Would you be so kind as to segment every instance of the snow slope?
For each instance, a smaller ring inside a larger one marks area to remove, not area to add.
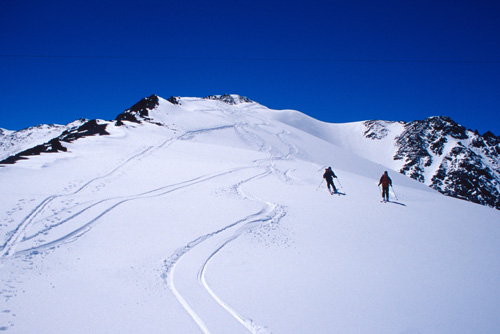
[[[31,157],[0,169],[3,184],[0,205],[4,214],[0,223],[0,330],[10,333],[450,333],[495,333],[500,331],[500,256],[498,252],[500,228],[498,211],[445,196],[396,172],[391,173],[396,192],[392,203],[381,203],[377,182],[386,167],[363,158],[328,136],[327,125],[295,111],[274,111],[253,102],[231,104],[215,99],[181,98],[178,106],[160,98],[158,107],[150,112],[148,121],[117,126],[110,121],[106,129],[111,135],[86,137],[67,144],[68,151]],[[324,167],[332,165],[342,194],[331,196],[320,182]]]

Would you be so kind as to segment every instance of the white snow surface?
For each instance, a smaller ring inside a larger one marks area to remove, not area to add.
[[[500,333],[500,213],[496,210],[441,195],[425,185],[391,171],[394,187],[391,203],[381,203],[377,181],[384,170],[394,167],[371,162],[374,148],[363,150],[347,132],[361,124],[335,125],[320,122],[294,110],[275,111],[253,102],[229,105],[220,101],[181,97],[181,105],[174,105],[160,98],[160,106],[150,113],[151,120],[164,126],[147,122],[116,127],[111,121],[106,129],[111,135],[87,137],[66,145],[69,152],[44,154],[1,168],[0,275],[0,330],[9,333],[316,333]],[[334,179],[342,195],[330,195],[321,179],[325,167],[331,165],[339,179]]]

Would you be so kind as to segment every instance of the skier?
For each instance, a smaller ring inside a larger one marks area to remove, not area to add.
[[[382,196],[384,201],[387,202],[389,201],[389,186],[392,186],[392,181],[390,177],[389,178],[388,173],[386,170],[382,176],[381,177],[378,186],[382,185]]]
[[[333,178],[337,178],[337,177],[332,170],[331,167],[327,167],[329,168],[325,169],[325,173],[323,174],[323,178],[325,179],[327,183],[327,187],[330,193],[332,194],[337,192],[337,190],[334,184],[333,179]],[[330,189],[332,186],[333,190],[333,193],[331,189]]]

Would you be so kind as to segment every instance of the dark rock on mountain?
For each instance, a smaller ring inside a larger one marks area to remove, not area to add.
[[[175,105],[180,105],[180,102],[181,98],[177,96],[172,96],[166,100]]]
[[[121,126],[124,124],[123,121],[127,121],[136,123],[140,123],[140,122],[136,117],[136,116],[130,113],[125,112],[120,114],[116,117],[116,124],[117,126]]]
[[[97,120],[90,120],[85,123],[79,127],[75,129],[71,129],[64,132],[59,137],[60,140],[66,142],[71,142],[80,138],[97,135],[110,135],[106,130],[107,124],[98,124]]]
[[[27,157],[37,155],[44,153],[66,152],[67,148],[63,146],[63,142],[69,143],[81,138],[97,135],[110,135],[106,130],[107,124],[100,124],[95,120],[89,120],[80,126],[73,129],[66,130],[59,136],[50,140],[46,143],[30,148],[0,161],[0,164],[13,164],[20,160],[27,159]]]
[[[106,130],[107,124],[103,123],[100,124],[97,120],[92,120],[88,121],[82,120],[84,123],[77,127],[71,128],[64,131],[58,136],[49,140],[45,143],[37,145],[7,157],[0,161],[0,164],[13,164],[18,161],[26,158],[30,156],[39,155],[43,153],[65,152],[68,149],[62,144],[71,142],[79,139],[85,137],[97,135],[110,135]],[[141,100],[130,108],[116,117],[116,125],[122,125],[124,120],[139,123],[141,118],[147,121],[150,111],[159,106],[159,96],[152,95]],[[27,129],[24,131],[36,131],[36,126],[31,129]],[[174,97],[172,101],[177,101]]]
[[[432,178],[432,183],[431,187],[446,195],[468,200],[477,203],[500,209],[500,195],[498,171],[496,172],[488,167],[481,155],[462,145],[458,145],[451,150],[449,154],[445,157],[439,168]]]
[[[384,138],[388,135],[389,131],[385,126],[385,124],[389,124],[393,122],[383,122],[376,120],[371,120],[373,121],[368,121],[364,122],[366,129],[363,134],[367,138],[374,139],[379,139],[379,140]]]
[[[26,150],[13,156],[7,158],[0,162],[0,164],[13,164],[20,160],[25,160],[30,156],[39,155],[42,153],[52,153],[61,151],[65,152],[68,150],[62,146],[61,142],[56,138],[44,144],[35,146],[35,147]]]
[[[477,131],[473,132],[456,123],[448,117],[432,117],[424,120],[411,122],[404,124],[404,130],[395,137],[396,151],[392,159],[402,162],[401,173],[426,184],[444,194],[500,209],[500,139],[492,133],[488,132],[481,136]],[[364,122],[366,129],[363,136],[375,140],[380,140],[388,136],[389,129],[385,126],[391,122],[375,121]]]
[[[130,113],[134,113],[137,114],[142,117],[146,117],[149,116],[149,111],[155,108],[159,105],[159,98],[158,96],[153,94],[149,97],[144,98],[134,105],[128,110]]]
[[[459,125],[447,117],[432,117],[422,121],[414,121],[406,124],[404,132],[396,138],[396,144],[398,148],[393,160],[405,160],[405,165],[400,172],[422,182],[425,181],[423,174],[425,168],[430,167],[433,162],[433,156],[442,156],[444,147],[448,142],[450,137],[459,140],[468,138],[466,134],[465,128]]]
[[[218,100],[231,105],[234,105],[242,103],[252,103],[253,101],[249,99],[249,98],[234,94],[226,94],[222,95],[212,95],[205,97],[205,99],[214,100]]]
[[[150,111],[156,108],[159,104],[159,97],[153,94],[151,96],[144,98],[132,106],[131,108],[120,114],[116,117],[117,125],[122,125],[124,121],[128,121],[138,123],[140,123],[140,118],[144,119],[148,117]]]
[[[0,136],[0,161],[25,150],[49,141],[49,140],[58,136],[68,128],[68,126],[49,124],[43,124],[15,131],[4,130]],[[75,126],[82,124],[82,121],[74,121]]]

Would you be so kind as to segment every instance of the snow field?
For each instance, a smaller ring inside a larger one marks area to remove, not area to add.
[[[163,101],[151,117],[165,126],[145,123],[110,129],[112,136],[90,137],[71,144],[67,153],[47,154],[0,169],[0,175],[6,183],[0,203],[2,211],[9,213],[2,223],[3,250],[0,283],[0,329],[12,333],[274,333],[495,333],[498,329],[500,258],[496,251],[500,237],[497,211],[443,196],[417,182],[364,159],[318,135],[325,127],[310,120],[296,128],[303,118],[298,112],[275,112],[255,104],[231,106],[219,102],[187,98],[178,107]],[[382,204],[377,179],[387,169],[393,179],[398,201]],[[321,178],[325,167],[331,165],[338,177],[335,184],[344,195],[329,195]],[[292,117],[287,124],[277,121]]]

